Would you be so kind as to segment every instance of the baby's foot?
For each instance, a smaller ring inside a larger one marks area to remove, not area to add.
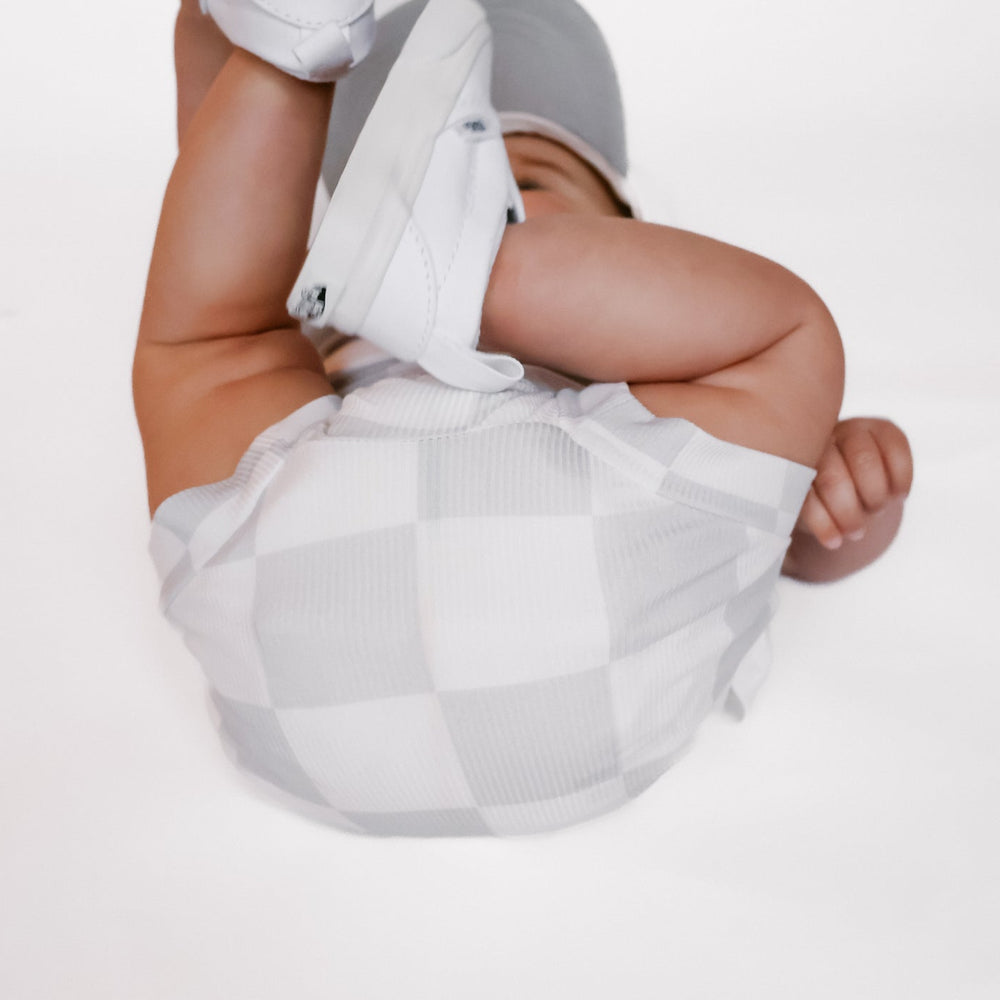
[[[490,102],[492,38],[483,10],[474,0],[430,0],[403,48],[358,139],[288,303],[289,311],[310,324],[365,338],[401,360],[414,361],[447,384],[479,391],[499,391],[523,377],[523,367],[512,357],[477,352],[483,300],[507,221],[523,219],[523,208],[509,164],[498,118]]]
[[[202,11],[210,16],[231,42],[291,75],[310,82],[329,82],[342,76],[368,54],[374,41],[375,23],[373,0],[200,0]]]

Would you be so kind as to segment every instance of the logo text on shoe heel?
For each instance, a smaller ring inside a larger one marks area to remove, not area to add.
[[[315,285],[302,291],[300,301],[294,309],[294,315],[302,319],[309,320],[319,319],[325,311],[327,286]]]
[[[470,143],[495,141],[501,139],[499,124],[492,116],[478,115],[460,121],[453,126],[461,135],[464,140]]]

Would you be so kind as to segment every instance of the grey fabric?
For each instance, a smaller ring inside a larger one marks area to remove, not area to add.
[[[615,809],[641,793],[681,754],[706,714],[729,699],[740,712],[746,699],[734,686],[749,668],[756,685],[764,671],[762,640],[773,609],[773,586],[813,470],[712,438],[685,420],[657,420],[622,385],[578,387],[536,368],[514,390],[480,395],[444,386],[412,365],[398,364],[378,383],[314,400],[258,437],[230,480],[168,497],[154,518],[151,548],[163,584],[162,608],[206,671],[225,739],[241,766],[343,830],[383,836],[505,836],[554,829]]]

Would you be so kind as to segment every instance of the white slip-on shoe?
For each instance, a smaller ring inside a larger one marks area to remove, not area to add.
[[[373,0],[200,0],[201,11],[211,16],[224,35],[235,45],[246,50],[291,75],[310,82],[330,82],[342,76],[365,57],[372,47],[375,31]]]
[[[492,267],[507,223],[523,220],[523,205],[509,164],[497,114],[490,103],[492,36],[483,10],[475,0],[429,0],[388,76],[347,164],[288,301],[289,311],[312,327],[321,327],[364,338],[401,360],[414,361],[443,382],[465,389],[490,392],[504,390],[523,378],[523,367],[514,357],[477,352],[483,303]]]

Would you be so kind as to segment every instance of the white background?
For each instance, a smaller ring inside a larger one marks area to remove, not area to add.
[[[6,10],[0,37],[0,449],[0,994],[7,1000],[399,1000],[532,1000],[750,998],[754,1000],[991,1000],[1000,995],[1000,750],[996,494],[1000,472],[1000,275],[1000,8],[986,0],[703,1],[689,4],[589,0],[616,53],[629,112],[635,179],[650,217],[738,243],[787,264],[819,289],[840,323],[850,360],[847,412],[892,415],[912,436],[918,475],[900,539],[885,559],[857,577],[827,589],[782,583],[774,672],[746,723],[711,720],[684,761],[626,809],[567,831],[512,841],[382,841],[332,832],[254,798],[216,744],[198,667],[159,616],[147,535],[142,456],[129,398],[131,354],[160,197],[174,156],[170,0],[107,0],[95,5],[58,1]]]

